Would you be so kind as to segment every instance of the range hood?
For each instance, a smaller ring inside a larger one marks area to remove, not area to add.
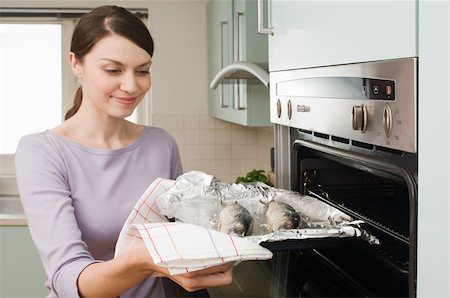
[[[258,65],[254,63],[248,62],[240,61],[238,62],[234,62],[222,68],[211,81],[210,86],[211,89],[216,89],[218,85],[226,80],[233,79],[257,79],[264,85],[268,88],[269,82],[269,74],[267,70]]]

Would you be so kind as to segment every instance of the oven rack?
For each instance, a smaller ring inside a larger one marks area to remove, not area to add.
[[[308,195],[310,195],[340,210],[350,216],[354,219],[358,219],[363,221],[367,224],[375,229],[391,236],[398,240],[404,244],[409,246],[409,238],[399,231],[388,226],[371,217],[369,217],[348,207],[341,204],[337,203],[331,199],[329,195],[325,191],[318,189],[308,189],[307,191]]]
[[[378,196],[393,195],[398,193],[399,188],[397,184],[391,183],[382,183],[360,184],[350,184],[346,183],[345,185],[327,185],[326,187],[327,193],[334,192],[332,193],[339,192],[345,193],[350,195],[354,194],[358,196],[361,192],[363,190],[372,194],[372,196]],[[318,186],[316,188],[322,188],[324,187]],[[324,192],[326,191],[321,190]]]
[[[368,253],[381,260],[400,275],[407,275],[409,272],[409,264],[408,253],[402,252],[404,253],[399,252],[399,246],[390,244],[392,238],[383,237],[379,234],[385,234],[390,236],[408,246],[410,240],[405,236],[394,230],[368,217],[331,200],[328,194],[322,190],[318,189],[312,190],[308,188],[308,194],[338,209],[356,219],[363,220],[368,226],[367,231],[378,238],[382,238],[381,245],[371,245],[362,241],[354,240],[353,238],[353,243],[363,248]],[[375,227],[375,230],[370,229]]]
[[[378,246],[368,245],[367,243],[357,242],[355,240],[355,244],[362,248],[369,254],[381,260],[400,275],[406,276],[409,272],[409,261],[406,255],[406,260],[404,255],[398,254],[392,247],[388,246]]]

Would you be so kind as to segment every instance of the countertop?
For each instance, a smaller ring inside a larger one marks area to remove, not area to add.
[[[23,210],[19,196],[11,195],[10,196],[6,195],[0,195],[0,226],[26,226],[27,222]]]

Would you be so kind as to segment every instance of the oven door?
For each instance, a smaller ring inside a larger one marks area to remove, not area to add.
[[[275,296],[298,297],[415,297],[416,287],[416,250],[417,162],[417,155],[365,145],[364,148],[342,144],[347,150],[332,147],[308,140],[309,134],[296,129],[291,129],[292,144],[291,151],[291,183],[292,189],[317,198],[364,222],[363,229],[380,240],[380,245],[372,245],[361,239],[353,238],[335,247],[323,247],[319,245],[314,248],[287,252],[285,258],[292,269],[291,277],[285,278],[284,287],[288,291]],[[282,275],[282,269],[275,275]]]

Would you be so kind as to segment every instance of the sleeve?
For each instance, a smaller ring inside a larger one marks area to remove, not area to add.
[[[174,180],[183,173],[182,164],[178,146],[175,140],[175,139],[172,138],[173,143],[172,144],[172,149],[171,168],[171,175],[170,179]]]
[[[87,246],[81,238],[81,232],[77,224],[72,204],[71,195],[67,180],[67,173],[64,161],[58,152],[43,135],[30,135],[22,138],[18,146],[16,154],[16,172],[19,191],[31,235],[43,263],[47,278],[46,285],[55,296],[62,297],[79,297],[77,285],[77,279],[81,271],[90,264],[96,262],[87,250]]]

